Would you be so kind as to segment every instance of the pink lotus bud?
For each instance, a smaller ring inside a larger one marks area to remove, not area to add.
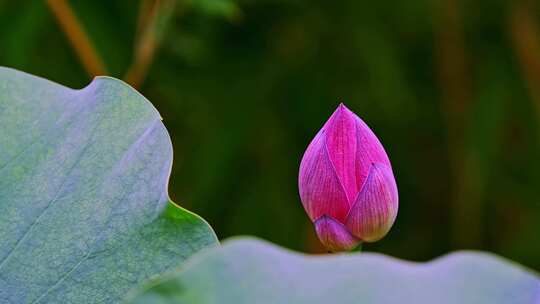
[[[385,236],[390,229],[396,217],[398,208],[398,192],[388,156],[376,136],[362,120],[341,103],[338,108],[315,137],[308,147],[301,162],[299,176],[299,188],[301,200],[305,210],[314,223],[319,239],[326,248],[332,251],[351,250],[363,241],[374,242]]]

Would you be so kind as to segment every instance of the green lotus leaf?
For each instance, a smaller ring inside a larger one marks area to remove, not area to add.
[[[115,303],[125,296],[127,291],[144,280],[181,265],[184,260],[202,248],[217,244],[216,236],[208,224],[198,216],[173,204],[168,197],[167,186],[172,164],[172,146],[167,132],[156,109],[139,93],[119,80],[107,77],[97,77],[86,87],[80,90],[71,89],[40,78],[7,68],[0,68],[0,303]]]
[[[158,304],[179,304],[190,303],[205,304],[216,303],[245,304],[249,303],[266,304],[274,303],[317,304],[342,303],[382,304],[398,303],[421,304],[469,304],[522,304],[538,304],[540,300],[540,280],[535,275],[518,265],[491,254],[467,251],[452,253],[427,263],[413,263],[375,253],[364,253],[312,256],[298,254],[258,240],[250,239],[233,239],[192,258],[177,271],[163,276],[143,286],[129,296],[127,302],[133,304],[151,303]]]

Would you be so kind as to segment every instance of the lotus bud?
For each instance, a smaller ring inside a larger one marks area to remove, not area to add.
[[[314,224],[316,232],[322,244],[330,251],[344,251],[353,249],[362,242],[374,242],[385,236],[393,225],[398,209],[398,192],[389,159],[380,142],[367,125],[344,105],[340,105],[311,142],[302,158],[299,174],[299,190],[303,207]]]

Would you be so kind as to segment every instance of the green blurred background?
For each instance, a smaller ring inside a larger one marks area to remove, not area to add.
[[[0,64],[35,74],[74,88],[85,87],[96,73],[125,79],[157,106],[172,137],[174,148],[174,166],[169,189],[172,199],[207,219],[221,238],[245,234],[254,235],[302,252],[324,252],[299,201],[297,186],[298,165],[308,143],[341,101],[363,118],[383,142],[392,162],[400,193],[400,208],[396,223],[386,238],[377,243],[365,245],[364,249],[413,260],[428,260],[452,250],[467,248],[492,251],[540,270],[540,7],[531,1],[467,1],[463,0],[355,1],[204,0],[178,1],[4,1],[0,1]]]

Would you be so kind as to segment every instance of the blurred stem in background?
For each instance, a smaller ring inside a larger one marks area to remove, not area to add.
[[[510,33],[519,62],[523,71],[524,78],[527,83],[530,94],[535,103],[539,116],[540,114],[540,35],[535,21],[535,17],[532,13],[537,7],[529,1],[515,1],[510,17]]]
[[[82,64],[91,78],[98,75],[108,75],[107,70],[103,62],[91,42],[68,2],[64,0],[47,0],[47,5],[55,17],[56,20],[68,39]]]
[[[154,58],[156,51],[163,37],[166,27],[174,13],[175,0],[143,0],[140,5],[134,49],[133,54],[133,61],[123,79],[135,88],[139,88],[146,77]],[[47,0],[47,4],[59,25],[71,44],[76,54],[90,77],[108,74],[106,67],[73,10],[67,1],[63,0]]]
[[[167,26],[174,12],[175,0],[158,0],[154,1],[148,0],[143,0],[140,5],[137,32],[137,37],[135,41],[133,62],[123,79],[135,88],[140,87],[148,72],[155,55],[156,50],[164,35]]]
[[[440,85],[442,93],[443,111],[446,115],[446,121],[448,133],[448,151],[452,184],[450,185],[452,197],[450,199],[451,209],[451,241],[456,248],[477,248],[481,245],[483,232],[481,177],[478,171],[478,165],[474,156],[467,147],[466,142],[470,120],[470,112],[473,100],[471,81],[460,13],[460,4],[458,0],[447,0],[437,2],[435,9],[435,38]]]

